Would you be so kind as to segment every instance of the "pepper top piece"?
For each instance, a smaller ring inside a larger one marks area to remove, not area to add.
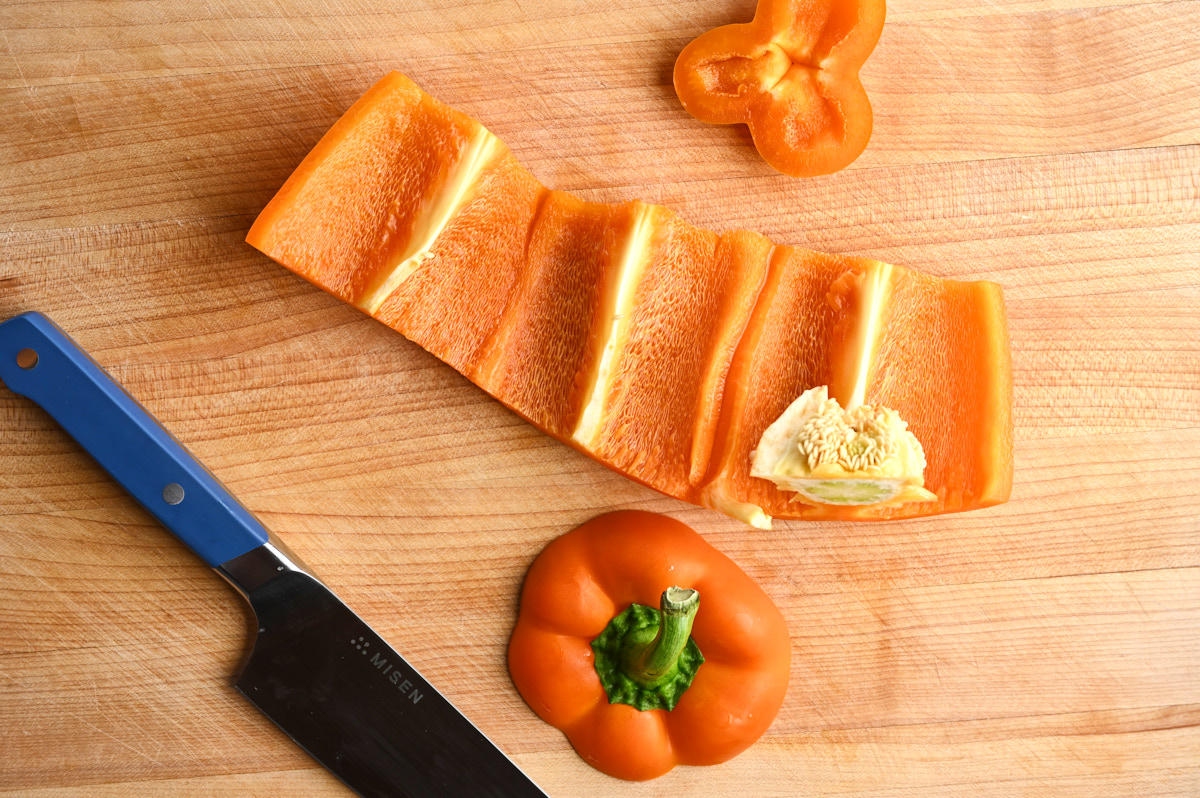
[[[687,112],[709,124],[748,124],[756,148],[770,165],[789,176],[814,176],[836,172],[850,163],[864,150],[872,130],[872,110],[857,73],[879,39],[885,16],[885,0],[760,0],[752,22],[718,27],[696,38],[681,52],[674,69],[674,87]]]
[[[626,780],[648,780],[662,775],[678,764],[709,765],[725,762],[753,744],[770,726],[783,702],[789,678],[791,647],[785,619],[770,597],[739,567],[688,526],[672,518],[642,511],[619,511],[601,515],[551,541],[530,566],[522,589],[519,615],[508,648],[508,665],[514,684],[533,712],[563,732],[584,761],[606,774]]]

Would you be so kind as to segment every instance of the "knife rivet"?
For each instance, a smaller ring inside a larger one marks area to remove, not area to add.
[[[169,483],[162,489],[162,497],[165,502],[170,505],[178,505],[184,500],[184,491],[181,485],[177,483]]]
[[[19,367],[25,370],[33,369],[37,365],[39,358],[36,351],[30,348],[26,348],[19,351],[16,358],[16,361]]]

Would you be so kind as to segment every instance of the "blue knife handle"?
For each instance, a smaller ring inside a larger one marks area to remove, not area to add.
[[[0,323],[0,378],[11,391],[29,398],[46,410],[104,469],[165,526],[213,568],[268,542],[268,531],[181,444],[97,365],[71,338],[41,313],[29,312]]]

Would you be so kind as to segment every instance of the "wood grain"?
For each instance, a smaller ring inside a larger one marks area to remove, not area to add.
[[[77,2],[0,4],[0,318],[33,308],[52,315],[356,609],[554,795],[957,796],[1193,796],[1200,793],[1200,289],[1200,0],[893,1],[882,40],[862,73],[877,117],[868,151],[843,173],[805,181],[778,176],[759,160],[744,130],[700,125],[681,110],[669,82],[676,52],[704,29],[751,17],[753,0],[669,3],[513,2]],[[978,513],[875,525],[785,523],[766,533],[650,492],[543,436],[419,348],[272,264],[242,243],[248,224],[316,140],[361,92],[392,68],[494,129],[541,181],[592,200],[648,199],[712,229],[754,228],[780,242],[869,255],[948,277],[995,279],[1006,287],[1016,383],[1016,479],[1010,503]],[[132,502],[36,406],[0,390],[0,794],[28,796],[331,796],[348,794],[231,689],[250,620],[235,594]],[[505,673],[504,650],[524,569],[548,540],[592,516],[617,507],[662,511],[693,525],[772,593],[789,622],[794,650],[790,695],[769,734],[742,756],[717,768],[682,768],[648,784],[619,783],[592,770],[520,701]]]

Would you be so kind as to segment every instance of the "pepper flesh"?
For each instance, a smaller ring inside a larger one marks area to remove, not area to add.
[[[1012,483],[1012,368],[1002,289],[995,282],[942,279],[866,258],[825,254],[774,243],[752,231],[713,232],[694,227],[666,208],[637,202],[605,206],[544,189],[480,123],[439,103],[400,73],[390,73],[372,88],[330,129],[255,221],[246,240],[286,267],[414,341],[546,433],[632,479],[678,499],[709,507],[761,527],[780,519],[877,520],[973,510],[1007,501]],[[833,397],[894,408],[909,424],[927,455],[926,485],[938,501],[889,505],[807,505],[750,473],[753,450],[764,430],[804,391],[827,384]]]
[[[706,32],[686,46],[676,61],[673,79],[677,95],[687,111],[701,121],[716,124],[746,123],[761,156],[776,169],[791,176],[812,176],[833,173],[851,163],[864,150],[873,128],[872,108],[857,73],[879,39],[885,16],[885,0],[760,0],[752,22],[727,25]]]
[[[678,764],[706,765],[724,762],[749,747],[770,725],[784,700],[790,668],[790,643],[785,621],[769,597],[740,568],[681,522],[648,512],[622,511],[600,516],[551,542],[531,565],[523,587],[519,617],[509,645],[508,660],[513,682],[530,707],[547,722],[563,731],[583,759],[606,774],[629,780],[646,780],[662,775]],[[703,596],[703,609],[697,613],[690,633],[705,657],[692,682],[673,709],[638,710],[624,703],[610,703],[596,671],[591,643],[622,610],[634,603],[655,606],[664,590],[674,584],[689,585]]]

